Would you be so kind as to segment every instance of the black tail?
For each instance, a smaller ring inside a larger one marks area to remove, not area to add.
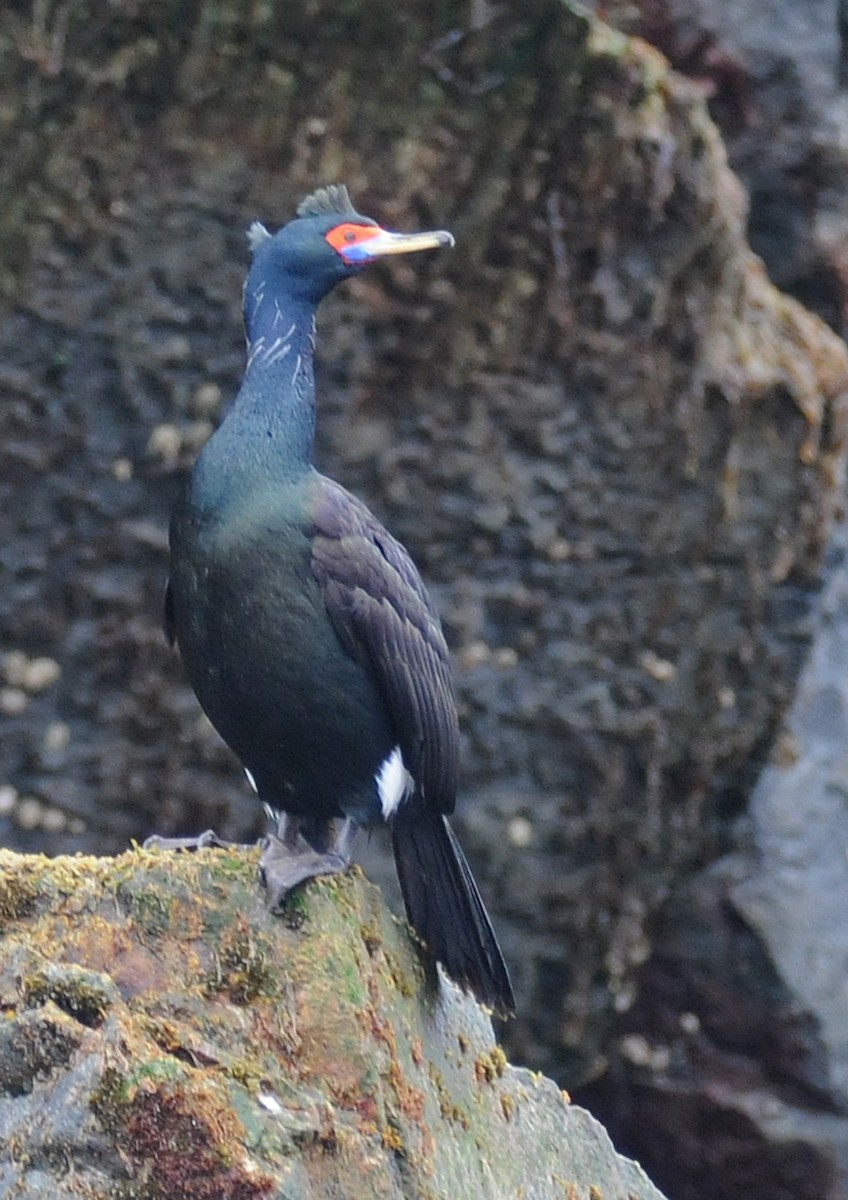
[[[479,1001],[504,1016],[514,1013],[514,1001],[508,973],[489,918],[464,854],[446,818],[440,813],[414,808],[412,799],[399,807],[392,823],[392,838],[397,870],[408,919],[418,935],[453,980],[472,991]]]

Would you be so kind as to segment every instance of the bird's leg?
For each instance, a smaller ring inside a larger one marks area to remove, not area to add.
[[[192,851],[209,847],[226,849],[245,848],[238,843],[223,840],[212,830],[207,830],[198,835],[186,837],[167,837],[159,835],[150,835],[142,844],[143,849],[185,850]]]
[[[353,844],[358,827],[355,821],[348,817],[344,819],[338,831],[334,846],[335,852],[344,858],[346,867],[351,864]]]
[[[345,819],[335,839],[327,849],[317,850],[306,839],[301,831],[301,820],[286,814],[280,814],[276,831],[266,836],[260,861],[260,876],[267,893],[269,906],[272,912],[282,909],[287,894],[301,883],[316,876],[344,871],[350,865],[352,844],[357,826],[349,819]],[[319,844],[326,843],[329,823],[325,831],[310,830],[310,834]]]

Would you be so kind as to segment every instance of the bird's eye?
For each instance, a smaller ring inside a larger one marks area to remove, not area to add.
[[[379,234],[379,228],[375,226],[367,226],[351,221],[341,223],[330,230],[324,235],[327,242],[343,259],[349,265],[352,259],[348,257],[357,255],[360,244]]]

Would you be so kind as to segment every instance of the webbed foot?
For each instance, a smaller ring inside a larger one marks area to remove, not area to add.
[[[286,898],[295,887],[309,879],[319,875],[339,873],[347,869],[351,861],[351,845],[355,828],[352,822],[345,821],[334,844],[326,850],[316,851],[301,834],[297,819],[282,815],[279,820],[276,832],[268,835],[263,839],[259,870],[262,883],[266,891],[269,907],[272,912],[279,912],[284,906]]]

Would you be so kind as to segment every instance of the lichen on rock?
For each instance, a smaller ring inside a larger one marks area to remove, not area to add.
[[[254,852],[208,850],[186,856],[137,850],[115,858],[42,858],[0,851],[0,895],[26,895],[27,904],[5,906],[0,941],[0,999],[6,1019],[0,1030],[0,1190],[4,1196],[72,1200],[246,1200],[329,1197],[548,1199],[597,1193],[609,1200],[659,1200],[659,1195],[636,1165],[617,1156],[601,1127],[544,1078],[509,1066],[482,1008],[423,963],[413,938],[358,870],[314,882],[294,895],[283,918],[269,914],[257,882]]]

